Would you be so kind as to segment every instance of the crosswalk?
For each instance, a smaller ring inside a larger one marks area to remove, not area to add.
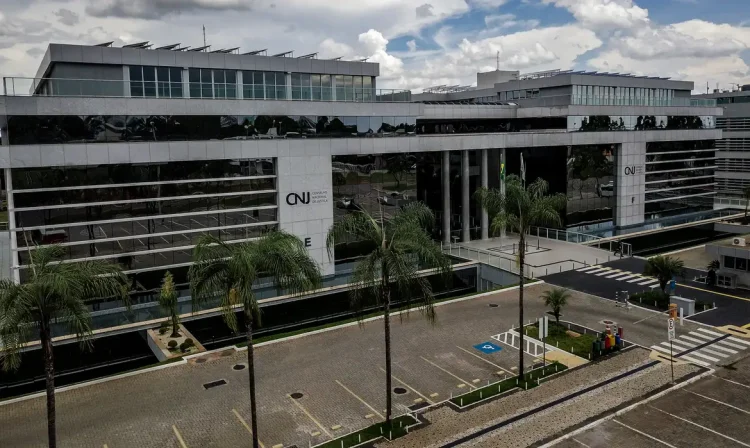
[[[736,355],[741,351],[750,349],[750,339],[743,339],[732,336],[703,328],[698,329],[681,335],[672,342],[674,356],[687,351],[684,355],[674,357],[705,367],[718,363],[729,357]],[[662,342],[661,344],[650,346],[654,350],[670,356],[670,342]]]
[[[649,287],[653,288],[659,286],[659,281],[653,277],[649,277],[626,270],[622,270],[604,266],[596,265],[576,269],[576,272],[580,272],[608,279],[621,281],[635,285]]]

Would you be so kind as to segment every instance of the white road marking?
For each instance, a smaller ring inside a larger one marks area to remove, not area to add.
[[[687,393],[688,392],[694,395],[696,395],[705,399],[721,404],[725,406],[736,410],[743,413],[750,415],[750,411],[737,407],[716,399],[697,393],[693,392],[689,390],[685,389]]]
[[[719,342],[722,344],[739,350],[743,350],[748,348],[748,347],[738,344],[732,343],[734,342],[729,342],[728,338],[721,341]]]
[[[611,274],[617,272],[622,272],[618,269],[607,269],[607,271],[601,272],[595,274],[593,275],[600,276],[605,276],[603,275]]]
[[[730,440],[740,445],[750,448],[750,445],[733,438],[701,425],[684,418],[677,416],[666,411],[664,411],[649,404],[648,406],[653,409],[659,411],[672,417],[698,427],[702,429],[720,436],[728,440]]]
[[[718,342],[709,346],[713,349],[721,350],[728,353],[733,354],[739,353],[738,352],[738,351],[726,348],[723,347],[719,345],[721,341]],[[705,341],[683,335],[679,339],[684,339],[693,342],[698,343],[698,345],[701,345],[705,343]]]
[[[706,367],[710,365],[710,364],[704,361],[698,360],[689,356],[684,355],[679,357],[674,358],[681,360],[685,360],[701,366]],[[666,354],[671,355],[669,350],[659,346],[651,346],[651,348],[655,350],[660,351]]]
[[[641,281],[645,278],[639,275],[635,278],[631,280],[627,281],[627,283],[633,283],[639,281]]]
[[[571,440],[577,443],[582,446],[586,447],[587,448],[591,448],[590,446],[578,440],[574,437],[571,437]]]
[[[620,425],[637,433],[652,440],[660,443],[668,447],[673,448],[677,448],[677,447],[657,438],[623,423],[618,420],[614,419],[611,420],[614,422],[620,424]]]
[[[604,268],[600,267],[595,270],[590,271],[587,273],[592,274],[599,272],[610,271],[610,268]]]
[[[599,269],[602,267],[598,266],[589,266],[587,267],[576,269],[576,272],[584,272],[589,271],[595,269]]]
[[[705,347],[698,349],[698,351],[721,357],[726,357],[730,354],[718,352],[708,348]],[[687,347],[691,349],[699,346],[695,344],[691,344],[681,340],[682,337],[674,341],[674,342]],[[707,346],[713,348],[714,348],[716,344]]]
[[[653,279],[649,279],[645,281],[640,283],[637,283],[637,285],[642,286],[653,284],[657,284],[659,283],[658,280]]]
[[[719,333],[712,331],[706,329],[701,327],[696,330],[709,334],[713,336],[718,337],[724,336],[724,334]]]
[[[701,333],[694,332],[690,331],[689,334],[702,339],[709,341],[713,341],[715,338],[705,335]]]
[[[625,272],[620,272],[616,274],[607,276],[604,278],[613,279],[620,279],[617,277],[620,277],[632,275],[633,274],[627,271],[623,271]]]
[[[744,344],[749,347],[750,347],[750,341],[749,341],[734,337],[735,336],[730,336],[730,337],[726,339],[739,343]]]
[[[636,274],[631,274],[631,275],[624,277],[618,278],[619,281],[623,281],[638,277],[640,276]]]
[[[714,362],[720,361],[720,359],[709,356],[701,353],[699,348],[699,350],[690,352],[688,356],[697,356],[708,360]],[[675,349],[677,349],[677,353],[683,352],[688,350],[688,348],[684,348],[677,345],[673,344]],[[663,342],[660,344],[669,347],[669,342]]]
[[[742,387],[750,389],[750,385],[748,385],[741,383],[728,379],[714,375],[712,375],[713,377]]]

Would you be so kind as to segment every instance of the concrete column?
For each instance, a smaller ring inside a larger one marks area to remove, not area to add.
[[[461,152],[462,158],[462,164],[461,162],[462,171],[461,179],[462,189],[462,242],[468,242],[471,240],[470,235],[470,196],[469,192],[470,188],[469,150],[465,150]]]
[[[236,98],[239,99],[244,99],[243,78],[243,71],[241,70],[237,70],[235,75],[236,81]]]
[[[182,71],[182,80],[183,94],[183,98],[190,98],[190,88],[189,73],[189,69],[185,68]]]
[[[2,274],[2,278],[9,274],[8,278],[12,278],[15,283],[20,283],[20,273],[19,269],[13,269],[19,265],[17,249],[16,223],[15,221],[13,187],[11,172],[9,167],[4,170],[6,185],[8,217],[8,225],[10,236],[10,242],[9,253],[4,253],[0,254],[3,266],[7,263],[8,272]]]
[[[292,97],[292,79],[291,72],[286,72],[285,76],[286,94],[286,99],[291,101]]]
[[[441,177],[443,206],[442,223],[443,243],[451,243],[450,232],[450,222],[451,218],[450,201],[450,151],[442,151],[442,173]]]
[[[488,149],[480,149],[481,161],[481,187],[488,188]],[[489,223],[488,214],[486,210],[482,207],[481,214],[481,240],[489,240]]]

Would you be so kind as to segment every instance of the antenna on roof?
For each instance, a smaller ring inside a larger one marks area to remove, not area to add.
[[[206,34],[205,25],[202,26],[204,46],[205,47],[207,46],[206,39]]]

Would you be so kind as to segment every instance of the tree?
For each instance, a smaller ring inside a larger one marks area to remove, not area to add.
[[[165,274],[158,299],[160,306],[166,311],[169,316],[169,320],[171,323],[172,332],[170,336],[172,338],[176,338],[180,336],[179,331],[179,324],[180,322],[177,310],[178,302],[178,296],[176,291],[172,274],[168,270]]]
[[[717,275],[716,271],[720,268],[720,262],[717,258],[708,263],[706,267],[708,271],[706,277],[706,285],[716,285]]]
[[[659,282],[662,292],[666,293],[666,286],[671,279],[676,276],[684,277],[684,263],[682,260],[668,256],[659,255],[648,259],[644,269],[644,275],[656,278]]]
[[[253,339],[254,325],[260,326],[260,312],[253,288],[259,278],[269,278],[279,288],[291,294],[298,294],[318,287],[321,283],[319,269],[315,261],[311,259],[302,241],[294,235],[281,231],[272,231],[255,240],[239,243],[228,243],[208,234],[201,237],[194,250],[193,261],[189,274],[192,292],[193,310],[200,304],[219,297],[224,321],[231,330],[238,332],[237,310],[242,311],[246,334],[253,447],[259,448],[257,420]]]
[[[329,231],[326,242],[329,253],[332,257],[336,241],[366,241],[373,249],[359,261],[353,271],[351,295],[353,307],[360,311],[368,304],[368,300],[383,308],[386,378],[386,425],[390,426],[392,417],[392,382],[390,315],[393,289],[407,305],[416,296],[420,310],[431,323],[435,320],[433,305],[434,298],[431,283],[417,272],[425,266],[433,267],[441,276],[447,276],[450,271],[450,263],[439,247],[433,241],[425,229],[434,225],[434,217],[431,210],[421,202],[414,202],[405,206],[392,218],[375,217],[363,210],[350,213],[334,224]]]
[[[745,200],[745,205],[744,218],[746,219],[748,215],[748,206],[750,203],[750,187],[744,187],[742,191],[742,195],[744,200]]]
[[[481,206],[488,214],[491,220],[491,231],[493,235],[499,235],[507,226],[519,234],[519,252],[518,256],[519,274],[519,328],[522,330],[524,323],[523,303],[524,295],[525,240],[526,234],[532,225],[544,225],[557,226],[561,225],[560,211],[564,208],[567,200],[565,195],[561,194],[547,195],[549,185],[544,179],[539,178],[525,188],[519,176],[511,175],[506,178],[505,195],[498,189],[491,189],[481,188],[475,193],[475,197]],[[524,366],[524,351],[519,349],[519,375],[523,376]],[[519,347],[523,347],[523,331],[520,331],[520,343]]]
[[[567,305],[567,301],[570,297],[570,294],[564,288],[554,288],[545,292],[541,295],[545,302],[545,306],[550,307],[555,318],[556,324],[559,324],[559,320],[562,308]]]
[[[52,322],[61,323],[67,326],[84,348],[90,347],[91,323],[87,302],[97,298],[120,297],[128,304],[126,282],[118,265],[96,261],[69,262],[65,263],[59,262],[67,253],[66,249],[57,245],[36,247],[30,251],[30,279],[21,285],[7,279],[0,280],[0,342],[4,347],[4,353],[0,354],[4,370],[17,369],[21,362],[21,349],[38,334],[41,345],[45,368],[47,408],[48,447],[56,448],[55,370],[54,366]]]

